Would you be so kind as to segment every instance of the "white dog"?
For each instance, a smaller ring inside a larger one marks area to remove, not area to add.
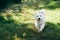
[[[39,32],[40,32],[44,29],[45,25],[45,10],[43,9],[41,10],[36,13],[35,14],[35,27],[38,31]]]

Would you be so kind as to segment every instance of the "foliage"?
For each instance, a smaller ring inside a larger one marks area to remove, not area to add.
[[[54,1],[50,2],[47,6],[47,7],[52,9],[55,8],[59,8],[60,6],[60,1]]]
[[[51,8],[56,8],[60,7],[59,3],[60,5],[60,1],[58,0],[7,0],[3,1],[5,0],[0,0],[0,10],[6,8],[8,7],[6,6],[9,6],[13,4],[19,4],[23,7],[20,8],[25,7],[35,9],[36,9],[46,8],[47,5],[47,9],[48,8],[53,7]],[[42,7],[42,5],[43,5],[43,6]]]

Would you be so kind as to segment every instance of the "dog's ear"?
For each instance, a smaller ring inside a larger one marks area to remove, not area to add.
[[[45,14],[45,10],[43,9],[42,8],[39,12],[39,13],[44,14]]]

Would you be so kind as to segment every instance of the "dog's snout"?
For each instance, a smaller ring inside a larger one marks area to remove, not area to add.
[[[37,19],[40,20],[40,19],[41,18]]]

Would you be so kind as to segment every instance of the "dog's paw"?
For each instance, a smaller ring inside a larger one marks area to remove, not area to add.
[[[38,32],[41,32],[43,30],[38,30]]]

